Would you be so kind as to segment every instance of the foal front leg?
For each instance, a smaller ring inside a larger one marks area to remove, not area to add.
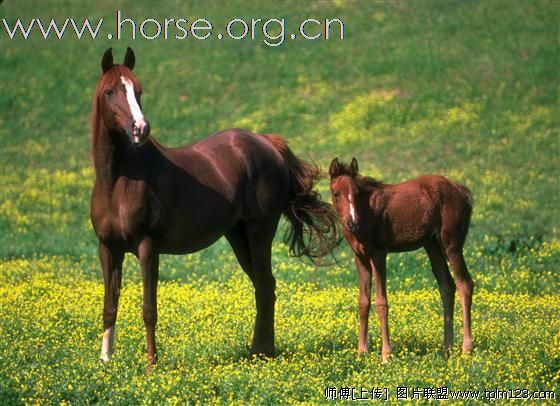
[[[358,278],[359,296],[358,300],[359,316],[359,333],[358,354],[363,354],[368,352],[368,321],[371,304],[371,286],[372,272],[368,258],[362,257],[358,255],[355,255],[355,261],[358,272]]]
[[[375,253],[372,257],[372,265],[375,275],[375,280],[376,298],[375,303],[378,316],[380,320],[382,339],[382,358],[384,362],[387,362],[392,352],[390,341],[388,323],[388,305],[386,287],[386,253]]]
[[[142,272],[143,288],[143,318],[146,330],[147,338],[147,358],[149,363],[153,365],[157,361],[155,337],[155,331],[157,320],[157,289],[159,265],[159,256],[151,239],[147,238],[142,241],[138,248],[138,255],[140,262]]]

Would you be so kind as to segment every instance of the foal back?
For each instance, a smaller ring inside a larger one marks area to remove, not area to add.
[[[472,209],[472,199],[470,191],[464,186],[449,180],[441,175],[426,175],[403,183],[392,185],[385,184],[371,190],[369,198],[369,208],[373,215],[362,219],[366,222],[367,234],[372,240],[372,244],[389,252],[396,251],[405,251],[417,249],[423,246],[434,237],[443,238],[448,242],[458,247],[462,247],[468,231]],[[366,218],[372,220],[367,223]]]

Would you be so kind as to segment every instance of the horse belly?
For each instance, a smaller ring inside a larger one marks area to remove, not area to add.
[[[224,205],[219,208],[206,208],[202,205],[194,209],[189,209],[181,210],[174,215],[170,216],[167,226],[162,228],[164,232],[160,234],[158,245],[161,253],[176,254],[192,253],[206,248],[214,243],[228,231],[238,221],[237,208],[233,205]]]

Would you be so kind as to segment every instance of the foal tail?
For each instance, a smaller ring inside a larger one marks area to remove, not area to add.
[[[464,216],[462,232],[463,238],[462,245],[464,243],[468,234],[469,229],[472,215],[473,205],[473,201],[472,192],[465,186],[461,184],[454,182],[454,186],[460,191],[465,200]]]
[[[289,169],[290,175],[290,188],[288,200],[284,208],[283,213],[291,225],[286,231],[284,238],[285,243],[289,244],[290,255],[297,257],[305,256],[316,263],[318,259],[335,248],[341,240],[338,228],[338,215],[331,205],[322,201],[318,192],[313,189],[321,175],[319,168],[296,157],[289,148],[285,139],[279,136],[270,134],[263,134],[282,155]]]

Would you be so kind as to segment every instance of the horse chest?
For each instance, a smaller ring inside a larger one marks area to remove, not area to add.
[[[150,211],[148,205],[148,194],[144,184],[139,183],[137,184],[128,184],[123,187],[117,184],[111,193],[96,193],[95,187],[92,203],[92,223],[100,240],[116,240],[128,243],[132,243],[141,238],[142,231],[146,229],[146,225],[150,223],[148,216]]]

